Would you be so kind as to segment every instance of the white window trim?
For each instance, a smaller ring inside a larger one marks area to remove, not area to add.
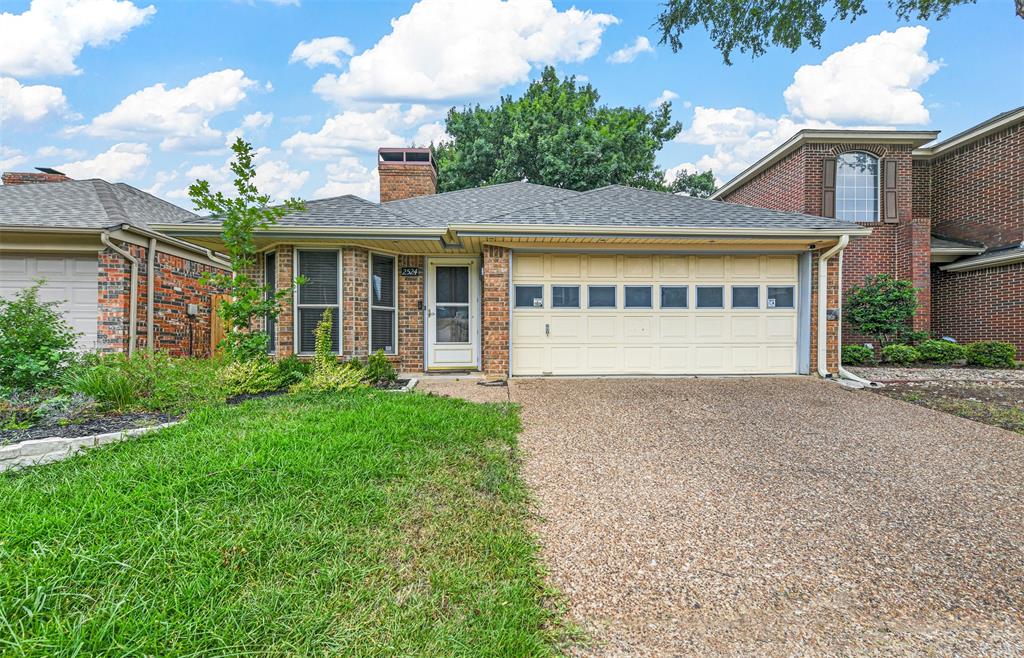
[[[373,310],[389,310],[393,313],[392,332],[392,351],[384,351],[387,356],[397,356],[399,352],[398,339],[398,316],[399,288],[398,255],[380,252],[369,252],[368,265],[367,291],[368,295],[368,352],[371,354],[375,352],[372,345],[373,327]],[[373,282],[373,256],[379,256],[393,259],[394,307],[374,305]]]
[[[853,154],[864,154],[874,159],[876,163],[875,181],[876,197],[877,204],[875,210],[874,218],[870,220],[858,219],[847,219],[842,221],[873,223],[881,222],[883,218],[884,191],[883,186],[883,158],[877,154],[862,150],[855,149],[841,152],[835,156],[836,167],[835,176],[835,210],[833,214],[839,219],[839,198],[838,194],[839,190],[838,180],[839,176],[839,169],[844,155]]]
[[[342,355],[344,351],[343,294],[343,266],[342,249],[303,248],[293,247],[293,354],[301,356],[313,355],[314,351],[301,351],[301,341],[299,317],[299,308],[323,308],[325,305],[299,304],[299,286],[294,284],[295,279],[300,275],[300,263],[299,252],[304,251],[336,252],[338,264],[338,284],[337,317],[335,321],[338,327],[339,341],[338,356]]]

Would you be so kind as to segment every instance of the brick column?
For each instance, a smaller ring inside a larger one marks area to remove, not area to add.
[[[295,273],[294,268],[293,247],[289,245],[277,246],[275,259],[277,268],[275,289],[289,291],[282,299],[280,303],[280,311],[276,324],[276,354],[278,358],[289,356],[295,352],[294,337],[294,316],[293,305]]]
[[[398,365],[402,370],[416,372],[423,370],[424,364],[423,356],[424,340],[424,276],[425,258],[421,256],[404,255],[399,257],[398,298]],[[419,276],[401,276],[401,268],[419,268]]]
[[[342,278],[343,282],[342,297],[342,331],[341,335],[343,356],[350,358],[356,356],[365,357],[369,350],[369,255],[366,249],[355,247],[345,247],[342,251]]]
[[[122,256],[107,247],[98,257],[98,304],[97,349],[102,352],[116,352],[127,353],[129,330],[130,263]]]
[[[811,302],[810,306],[811,326],[811,345],[810,366],[812,374],[817,374],[818,360],[818,266],[821,250],[812,254],[811,283]],[[841,319],[826,321],[826,368],[829,373],[836,373],[839,365],[839,349],[838,344]],[[828,261],[827,300],[826,309],[839,309],[839,259],[837,254]]]
[[[501,246],[483,245],[483,272],[482,327],[483,331],[482,354],[482,370],[486,375],[505,376],[509,374],[510,363],[509,346],[509,321],[510,250]]]
[[[912,322],[912,326],[915,331],[929,331],[931,322],[931,286],[930,257],[931,223],[928,217],[902,219],[898,227],[897,276],[901,279],[910,280],[918,290],[918,308]]]

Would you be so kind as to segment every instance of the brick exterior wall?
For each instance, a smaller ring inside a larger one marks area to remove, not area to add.
[[[822,251],[818,251],[812,254],[811,279],[810,326],[810,344],[811,348],[810,361],[810,369],[812,374],[817,374],[818,354],[818,282],[819,260]],[[836,374],[839,364],[839,348],[840,320],[826,320],[826,369],[831,374]],[[839,308],[839,258],[835,256],[828,261],[828,276],[827,309]]]
[[[808,204],[806,197],[807,174],[805,168],[804,149],[798,149],[734,192],[727,196],[724,200],[735,203],[784,211],[806,213]],[[820,207],[820,172],[818,172],[819,188],[818,202]]]
[[[482,329],[483,333],[482,350],[482,369],[485,374],[493,376],[507,376],[510,370],[509,337],[510,299],[509,301],[510,269],[509,249],[492,245],[484,245],[483,252]]]
[[[210,328],[213,315],[212,296],[218,291],[200,283],[201,278],[215,268],[185,258],[161,252],[157,249],[155,266],[154,313],[154,349],[162,350],[176,356],[206,357],[210,355]],[[99,254],[99,294],[98,343],[101,352],[127,352],[129,340],[130,296],[130,264],[124,257],[109,249]],[[129,252],[138,260],[136,347],[142,349],[146,348],[147,332],[148,270],[147,247],[128,245]],[[191,318],[186,312],[188,304],[197,304],[198,314]]]
[[[345,247],[342,251],[342,311],[343,315],[342,336],[342,353],[347,358],[368,356],[369,349],[369,253],[366,249],[357,247]]]
[[[378,162],[378,170],[380,186],[380,199],[381,203],[418,196],[435,194],[437,178],[433,165],[425,163],[384,162]]]
[[[52,183],[68,181],[72,179],[63,174],[53,174],[42,172],[4,172],[0,178],[0,182],[4,185]]]
[[[950,336],[962,343],[983,340],[998,340],[1015,344],[1019,355],[1024,354],[1024,262],[1010,265],[964,272],[943,272],[936,267],[932,269],[933,285],[933,301],[932,332],[937,336]]]
[[[399,257],[398,296],[398,353],[397,365],[402,370],[412,372],[421,371],[424,367],[424,284],[425,258],[421,256],[404,255]],[[401,275],[401,268],[419,268],[420,275],[407,277]]]

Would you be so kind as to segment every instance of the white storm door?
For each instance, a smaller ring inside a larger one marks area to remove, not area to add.
[[[457,260],[430,260],[428,264],[427,293],[427,331],[426,340],[428,369],[461,369],[478,367],[479,341],[479,281],[477,261],[473,259]]]

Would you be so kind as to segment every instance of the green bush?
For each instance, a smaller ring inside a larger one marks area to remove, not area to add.
[[[922,361],[940,364],[947,364],[957,362],[965,359],[965,350],[962,345],[943,340],[936,340],[925,340],[916,346]]]
[[[330,310],[325,310],[315,331],[315,350],[311,372],[300,382],[292,386],[291,391],[339,392],[360,386],[363,376],[363,369],[352,365],[351,362],[340,366],[332,349],[332,316]]]
[[[61,302],[41,302],[38,297],[39,290],[44,281],[40,280],[35,284],[18,292],[12,300],[0,299],[0,388],[28,390],[37,390],[56,384],[66,367],[73,361],[76,336],[57,309]]]
[[[228,395],[253,394],[280,389],[282,385],[280,372],[276,364],[264,355],[264,358],[245,361],[230,361],[221,371],[221,380]]]
[[[980,341],[966,345],[965,353],[968,364],[991,368],[1016,368],[1016,347],[1010,343],[995,341]]]
[[[282,386],[291,386],[300,382],[310,373],[312,367],[310,363],[300,359],[293,354],[278,361],[277,364],[278,373]]]
[[[884,346],[881,352],[883,360],[889,363],[900,365],[904,365],[916,362],[920,360],[920,355],[917,349],[909,345],[895,344]]]
[[[862,365],[871,363],[875,361],[874,351],[871,349],[862,345],[847,345],[842,347],[842,363],[850,365]]]
[[[367,362],[363,370],[363,380],[374,385],[381,383],[390,384],[397,380],[397,372],[382,350],[379,350],[368,357]]]
[[[850,288],[845,304],[847,318],[856,332],[876,338],[879,344],[883,346],[897,341],[904,340],[911,331],[910,323],[918,306],[917,290],[910,281],[898,280],[887,274],[879,274],[865,278],[864,284]]]

